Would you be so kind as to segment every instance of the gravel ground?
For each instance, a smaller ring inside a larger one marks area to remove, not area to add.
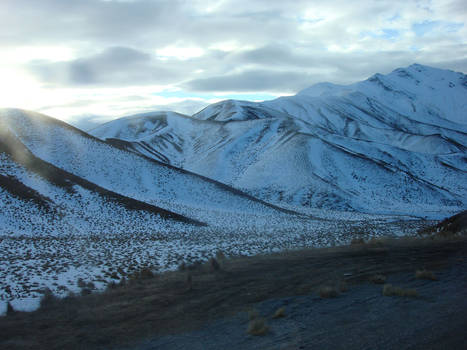
[[[228,259],[222,258],[216,263],[187,266],[182,270],[156,275],[143,273],[105,291],[60,299],[49,297],[44,299],[39,310],[32,312],[11,312],[5,317],[0,317],[0,349],[48,349],[117,349],[121,350],[178,349],[423,349],[466,349],[467,309],[467,237],[451,237],[434,239],[425,238],[380,239],[363,244],[319,249],[307,249],[280,253]],[[377,273],[388,277],[384,283],[407,289],[414,288],[418,293],[417,297],[383,296],[383,285],[370,282]],[[264,318],[269,330],[262,336],[254,336],[247,333],[251,310],[256,310],[259,318]],[[319,293],[323,286],[333,286],[340,291],[335,298],[320,298]],[[420,269],[426,269],[436,274],[437,280],[416,279],[415,271]],[[285,317],[276,319],[271,316],[281,307],[285,307]]]
[[[246,333],[250,316],[245,312],[206,325],[199,330],[157,337],[138,344],[131,348],[144,350],[155,349],[204,349],[390,349],[467,349],[467,260],[462,256],[453,261],[450,267],[436,272],[438,281],[416,279],[414,273],[399,273],[389,276],[386,282],[405,288],[416,288],[419,297],[382,296],[382,285],[367,283],[357,284],[335,298],[321,298],[316,294],[267,300],[256,305],[258,314],[266,319],[269,330],[264,336],[253,336]],[[270,318],[279,307],[285,307],[286,317],[276,319]]]

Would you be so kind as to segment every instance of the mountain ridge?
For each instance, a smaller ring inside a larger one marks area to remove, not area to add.
[[[435,210],[436,202],[440,207],[464,208],[467,189],[462,183],[467,183],[465,163],[467,144],[467,80],[465,74],[415,64],[405,68],[398,68],[386,75],[376,74],[364,81],[344,86],[321,82],[294,95],[257,103],[231,100],[218,102],[189,117],[181,119],[171,114],[157,126],[157,131],[125,138],[125,147],[132,150],[233,186],[264,200],[280,205],[287,204],[336,209],[345,209],[369,212],[381,206],[381,212],[391,212],[390,198],[395,201],[398,213],[413,211],[410,204],[415,204],[418,215],[425,209]],[[91,132],[97,137],[118,142],[115,134],[109,133],[98,127]],[[126,127],[124,120],[120,119],[106,124],[124,131]],[[375,192],[394,183],[395,196],[388,188],[379,195]],[[151,123],[142,116],[139,121],[151,129]],[[381,179],[371,181],[368,176]],[[343,169],[349,169],[350,177]]]
[[[63,122],[37,113],[12,109],[1,109],[0,114],[0,193],[3,200],[0,222],[4,223],[2,230],[43,234],[45,226],[37,225],[27,217],[48,221],[48,230],[62,234],[66,231],[86,233],[100,231],[104,232],[147,231],[147,225],[154,225],[149,230],[172,231],[190,231],[196,226],[203,226],[226,222],[240,224],[241,215],[267,214],[294,215],[298,213],[272,205],[224,184],[127,150],[122,147],[116,147]],[[25,230],[20,229],[22,221],[29,222]],[[43,212],[46,207],[55,209],[54,213]],[[93,208],[95,219],[87,209],[90,204]],[[88,221],[94,222],[94,228],[90,228]]]

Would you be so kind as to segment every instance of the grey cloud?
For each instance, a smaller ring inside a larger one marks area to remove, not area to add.
[[[309,74],[291,71],[285,71],[253,70],[236,74],[191,80],[181,86],[191,91],[204,92],[227,91],[243,91],[247,92],[258,91],[294,92],[308,86],[309,82],[317,79],[317,76]]]
[[[59,62],[36,61],[28,64],[27,69],[42,81],[52,85],[127,85],[131,85],[160,84],[169,82],[180,77],[178,70],[171,67],[163,61],[158,60],[146,53],[131,48],[119,47],[112,47],[98,54],[88,57],[76,59],[71,61]]]
[[[356,54],[349,53],[345,55],[326,52],[313,48],[301,50],[295,50],[283,45],[269,45],[259,48],[229,55],[223,58],[225,66],[234,68],[245,67],[256,67],[245,72],[230,75],[228,71],[202,79],[197,79],[186,83],[182,86],[197,91],[215,91],[217,85],[224,91],[262,91],[295,92],[299,89],[323,81],[345,84],[364,79],[376,72],[386,73],[399,66],[404,66],[420,60],[416,55],[401,51],[394,51]]]
[[[154,1],[150,0],[124,1],[81,0],[77,1],[49,0],[34,1],[26,0],[1,0],[0,5],[0,46],[20,44],[40,45],[55,44],[76,45],[85,50],[96,45],[112,46],[161,47],[180,41],[189,44],[204,45],[231,40],[236,40],[241,42],[258,43],[263,42],[272,36],[276,39],[287,39],[299,35],[295,20],[282,14],[285,8],[295,8],[298,14],[306,5],[298,3],[293,6],[278,3],[268,10],[271,4],[264,3],[255,6],[241,0],[225,3],[220,10],[213,13],[199,12],[209,6],[208,2],[201,1],[169,0]],[[237,9],[243,9],[240,13]]]
[[[300,30],[298,20],[308,11],[312,11],[314,7],[321,7],[323,3],[303,0],[290,2],[269,0],[252,1],[240,0],[220,1],[154,0],[119,1],[85,0],[73,1],[57,0],[1,0],[0,5],[0,45],[31,44],[37,45],[48,44],[75,45],[85,50],[96,45],[111,46],[162,47],[179,41],[188,44],[209,46],[211,44],[232,40],[256,46],[270,42],[290,42],[294,44],[313,41],[325,45],[330,42],[345,43],[349,40],[355,40],[355,33],[346,29],[354,23],[377,21],[381,15],[394,16],[406,1],[352,2],[337,0],[324,4],[328,9],[332,9],[340,15],[324,25],[305,32]],[[456,0],[445,6],[446,16],[465,7],[462,0]],[[212,13],[202,12],[212,4],[219,5]]]
[[[269,45],[237,53],[230,55],[229,59],[242,64],[254,64],[263,66],[278,67],[313,68],[330,66],[320,56],[315,53],[316,48],[309,48],[307,54],[297,53],[304,50],[296,49],[279,44],[269,44]]]
[[[83,39],[95,42],[123,42],[127,39],[134,39],[138,37],[144,37],[145,32],[151,35],[157,34],[153,29],[162,28],[174,22],[171,18],[181,15],[181,1],[176,0],[164,1],[155,1],[147,0],[131,2],[91,0],[68,1],[58,0],[43,0],[39,1],[21,0],[1,0],[0,5],[0,13],[6,14],[1,16],[0,27],[0,37],[3,43],[22,41],[23,44],[28,43],[36,44],[40,42],[79,42],[83,43]]]
[[[464,72],[467,67],[464,60],[444,62],[435,59],[429,60],[415,52],[393,51],[366,53],[350,53],[345,55],[315,50],[311,50],[306,54],[298,54],[285,46],[277,45],[269,45],[264,47],[236,54],[231,54],[224,58],[224,65],[235,68],[244,67],[256,67],[233,74],[226,72],[199,79],[193,79],[180,85],[182,88],[192,91],[204,92],[227,91],[245,91],[252,92],[256,91],[285,92],[295,92],[319,82],[326,81],[341,84],[347,84],[362,80],[377,72],[388,73],[398,67],[407,66],[415,62],[448,68],[452,63],[452,67],[464,67]]]

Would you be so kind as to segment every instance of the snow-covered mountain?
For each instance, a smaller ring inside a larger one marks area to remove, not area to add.
[[[156,232],[188,232],[190,228],[215,222],[220,225],[234,219],[235,215],[274,214],[286,212],[225,185],[110,145],[62,122],[36,113],[19,110],[4,109],[0,113],[0,234],[85,234]]]
[[[259,103],[228,100],[211,105],[191,117],[168,112],[156,112],[122,118],[105,124],[91,131],[94,136],[126,149],[225,183],[266,201],[287,205],[356,210],[364,212],[418,214],[437,211],[443,213],[467,208],[467,78],[465,74],[415,64],[405,68],[397,69],[387,75],[376,74],[365,81],[345,86],[323,83],[307,88],[296,95]]]

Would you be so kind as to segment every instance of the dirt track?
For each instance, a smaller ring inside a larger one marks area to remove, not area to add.
[[[29,314],[17,313],[0,319],[0,347],[16,349],[90,348],[161,349],[321,349],[331,348],[362,349],[422,348],[457,349],[465,342],[463,330],[467,328],[467,306],[467,239],[381,241],[370,244],[336,248],[310,250],[265,256],[220,261],[222,267],[216,271],[211,265],[204,265],[181,271],[145,279],[139,279],[101,294],[50,302],[44,309]],[[419,294],[417,298],[381,296],[382,286],[367,282],[374,274],[385,274],[388,278],[387,282],[403,287],[416,288]],[[257,309],[269,325],[270,331],[260,338],[246,334],[248,309]],[[323,285],[340,286],[345,282],[349,289],[333,299],[321,299],[317,292]],[[422,268],[433,270],[438,275],[439,281],[416,280],[414,271]],[[286,306],[286,317],[276,320],[269,318],[279,306]],[[192,276],[192,289],[187,281],[188,274]]]

